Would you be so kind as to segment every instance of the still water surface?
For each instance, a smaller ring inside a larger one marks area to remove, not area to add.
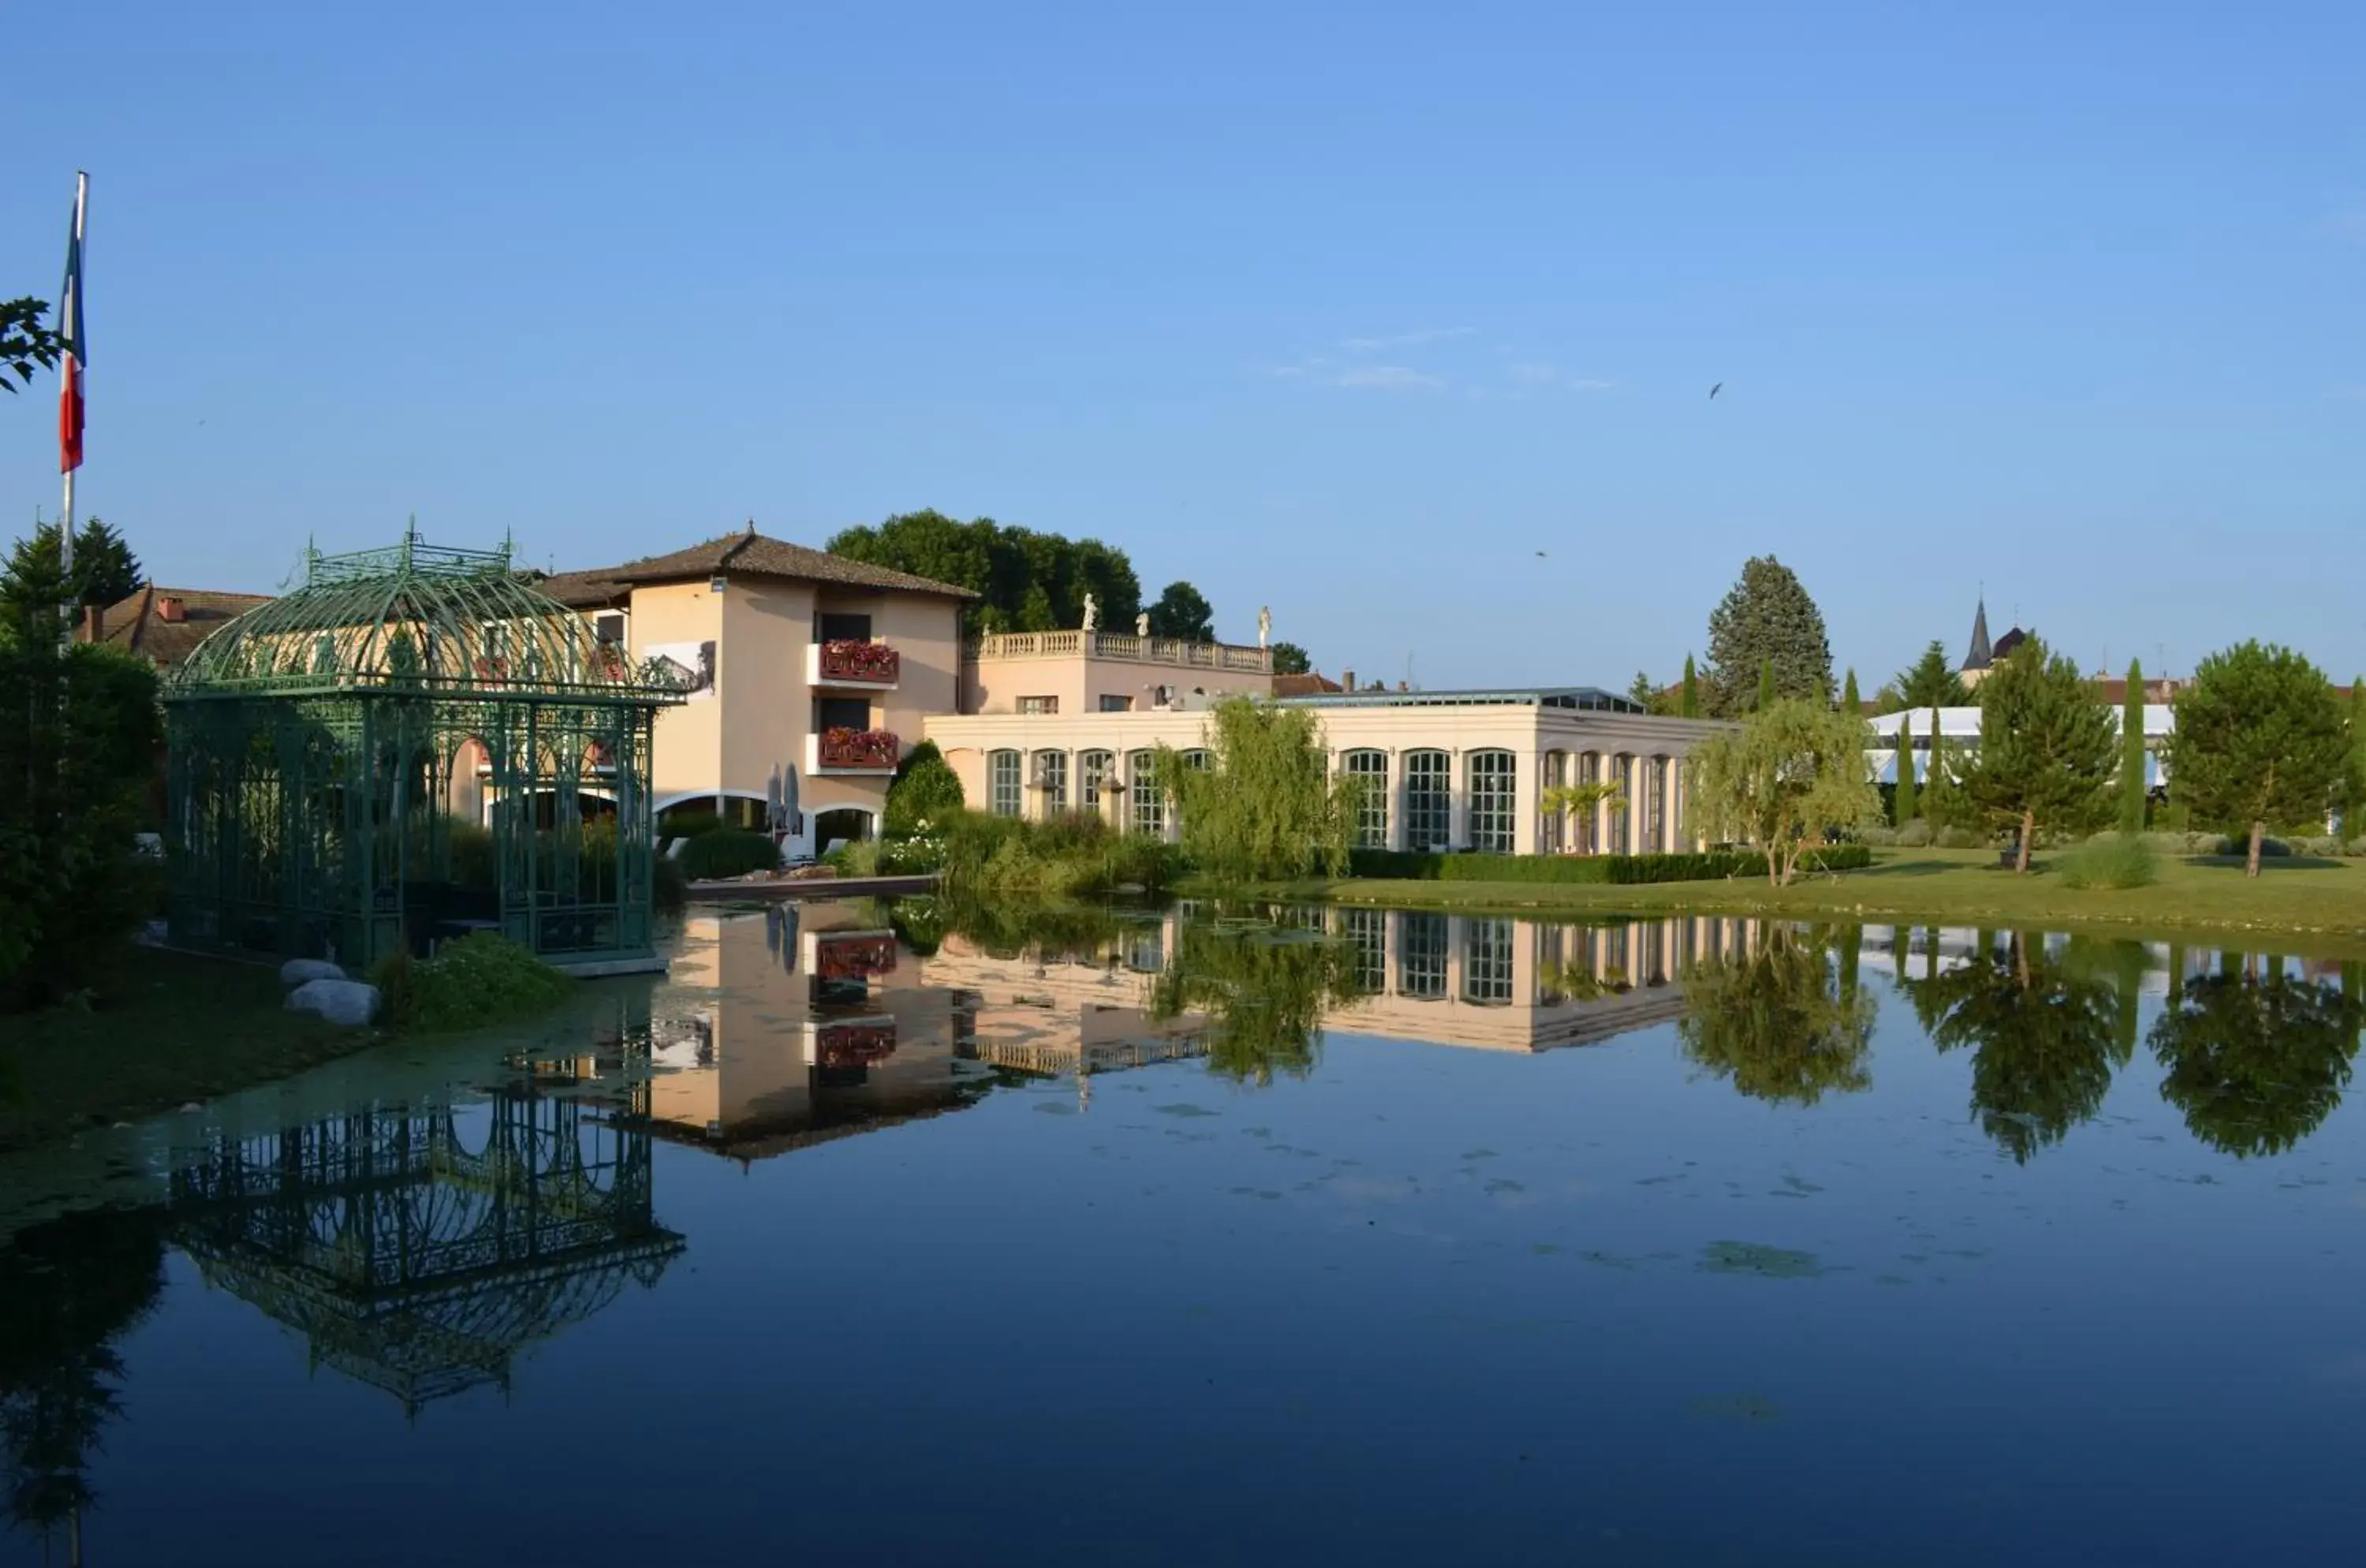
[[[2340,1101],[2361,1025],[2357,973],[2294,958],[1967,931],[1794,931],[1707,919],[1592,928],[1354,911],[1007,917],[957,930],[930,907],[843,904],[692,919],[664,983],[615,984],[500,1046],[411,1044],[0,1169],[0,1432],[12,1518],[0,1563],[897,1562],[2084,1564],[2347,1561],[2366,1425],[2366,1128]]]

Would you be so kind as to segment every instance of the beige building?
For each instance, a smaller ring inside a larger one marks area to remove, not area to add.
[[[652,804],[660,816],[674,807],[715,810],[739,826],[764,827],[771,781],[795,768],[800,818],[783,846],[789,853],[817,852],[832,840],[873,836],[896,765],[920,736],[924,716],[958,708],[962,681],[961,614],[968,591],[765,537],[750,529],[665,555],[603,569],[554,575],[538,586],[592,620],[603,638],[625,648],[635,660],[668,659],[689,679],[690,700],[660,716],[657,725]]]
[[[1317,714],[1334,768],[1371,781],[1358,840],[1376,849],[1466,848],[1484,852],[1529,853],[1571,850],[1639,852],[1684,847],[1682,760],[1715,723],[1648,715],[1634,702],[1594,687],[1441,693],[1363,693],[1282,700]],[[1051,634],[1066,641],[1056,651],[1039,636],[1014,652],[1010,638],[986,638],[973,657],[975,690],[995,694],[994,705],[972,713],[930,715],[924,730],[961,777],[971,806],[1007,815],[1039,817],[1076,809],[1098,810],[1132,830],[1172,833],[1172,814],[1153,773],[1160,746],[1189,754],[1204,749],[1209,704],[1246,685],[1224,682],[1261,649],[1170,644],[1163,663],[1110,657],[1083,634]],[[1605,804],[1583,820],[1543,809],[1544,789],[1597,780],[1623,785],[1622,805]],[[1147,681],[1164,702],[1084,711],[1068,694],[1121,696]],[[1020,702],[1021,692],[1056,698],[1047,705]]]

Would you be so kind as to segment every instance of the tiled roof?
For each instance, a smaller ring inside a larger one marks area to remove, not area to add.
[[[1277,673],[1272,678],[1272,695],[1278,698],[1301,697],[1341,693],[1343,689],[1339,682],[1332,681],[1317,672],[1304,673]]]
[[[270,602],[271,595],[161,587],[152,582],[133,595],[106,609],[99,640],[106,645],[151,659],[163,668],[180,665],[207,637],[237,616]],[[184,615],[179,621],[165,620],[161,609],[163,602],[177,600]]]
[[[969,590],[760,536],[751,530],[724,536],[681,550],[608,568],[554,575],[539,584],[543,591],[571,604],[607,603],[636,584],[690,580],[732,573],[777,577],[858,587],[930,593],[970,601],[979,596]]]

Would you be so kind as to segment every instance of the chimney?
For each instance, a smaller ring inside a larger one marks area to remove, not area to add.
[[[185,601],[177,595],[159,595],[156,601],[156,614],[159,620],[166,624],[183,624],[186,618],[186,610]]]
[[[102,639],[105,622],[105,606],[93,603],[84,606],[84,641],[92,644],[98,644]]]
[[[1351,694],[1358,690],[1355,672],[1351,667],[1343,671],[1342,686],[1345,691]]]

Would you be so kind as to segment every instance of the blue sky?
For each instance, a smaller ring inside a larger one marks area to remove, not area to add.
[[[385,542],[414,511],[430,538],[476,544],[511,529],[534,560],[581,566],[684,544],[744,523],[816,545],[838,527],[921,506],[1107,539],[1130,550],[1147,587],[1192,579],[1243,640],[1260,604],[1324,665],[1439,685],[1672,677],[1746,556],[1771,550],[1799,570],[1868,690],[1935,635],[1959,651],[1983,580],[1997,630],[2018,615],[2092,663],[2192,660],[2244,635],[2289,640],[2345,678],[2361,665],[2360,476],[2366,446],[2366,123],[2355,90],[2366,6],[1978,5],[776,6],[720,0],[668,20],[648,6],[82,4],[18,13],[11,54],[73,64],[15,87],[0,187],[0,294],[54,294],[75,166],[91,169],[91,427],[83,495],[173,584],[270,587],[312,535],[327,548]],[[56,507],[52,389],[0,406],[0,506],[13,533]]]

